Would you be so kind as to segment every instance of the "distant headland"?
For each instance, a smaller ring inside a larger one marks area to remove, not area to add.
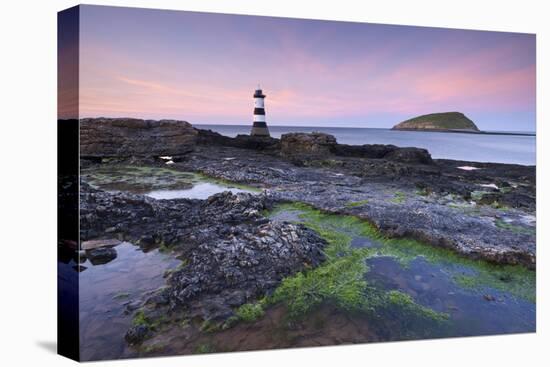
[[[409,119],[398,124],[391,129],[396,130],[418,130],[439,131],[458,130],[472,132],[478,132],[480,131],[473,121],[471,120],[462,113],[458,112],[445,112],[443,113],[435,113],[423,115]]]
[[[411,131],[449,132],[452,133],[471,133],[480,134],[503,135],[526,135],[530,136],[535,135],[530,133],[502,132],[494,132],[482,131],[477,127],[475,123],[464,114],[460,112],[444,112],[442,113],[434,113],[418,116],[399,123],[392,127],[392,130]]]

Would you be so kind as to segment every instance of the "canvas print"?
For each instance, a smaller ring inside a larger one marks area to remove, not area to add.
[[[58,290],[59,353],[82,361],[521,333],[536,332],[536,177],[535,34],[530,34],[83,5],[59,12],[59,192]]]

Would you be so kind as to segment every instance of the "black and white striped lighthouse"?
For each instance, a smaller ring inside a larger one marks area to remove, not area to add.
[[[258,87],[253,95],[254,99],[254,110],[253,125],[251,131],[251,136],[260,136],[269,137],[270,135],[266,122],[265,114],[264,101],[265,96],[259,86]]]

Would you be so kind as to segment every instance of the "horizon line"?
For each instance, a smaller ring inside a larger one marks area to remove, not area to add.
[[[183,121],[187,122],[192,125],[219,126],[240,126],[245,127],[252,126],[252,123],[248,124],[242,123],[194,123],[184,119],[164,118],[159,118],[155,119],[151,118],[131,117],[130,116],[122,117],[110,117],[104,116],[92,117],[89,116],[85,117],[79,117],[78,120],[85,119],[98,119],[102,118],[109,119],[127,119],[158,120],[168,120]],[[269,123],[268,126],[280,127],[301,128],[345,128],[368,129],[373,129],[392,130],[392,127],[388,127],[354,126],[334,126],[312,125],[282,125]],[[508,132],[529,133],[536,134],[536,130],[510,130],[505,129],[501,130],[479,130],[485,132]],[[435,132],[433,131],[425,130],[428,132]]]

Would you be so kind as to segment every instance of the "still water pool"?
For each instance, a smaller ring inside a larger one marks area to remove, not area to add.
[[[133,244],[125,242],[113,248],[117,251],[117,258],[105,264],[94,265],[88,260],[80,263],[87,268],[79,273],[79,286],[80,336],[81,356],[83,360],[110,359],[133,356],[134,352],[128,347],[124,339],[125,334],[132,322],[133,311],[140,307],[148,292],[154,291],[165,284],[164,274],[166,270],[176,268],[181,262],[167,254],[163,254],[157,249],[146,252]]]

